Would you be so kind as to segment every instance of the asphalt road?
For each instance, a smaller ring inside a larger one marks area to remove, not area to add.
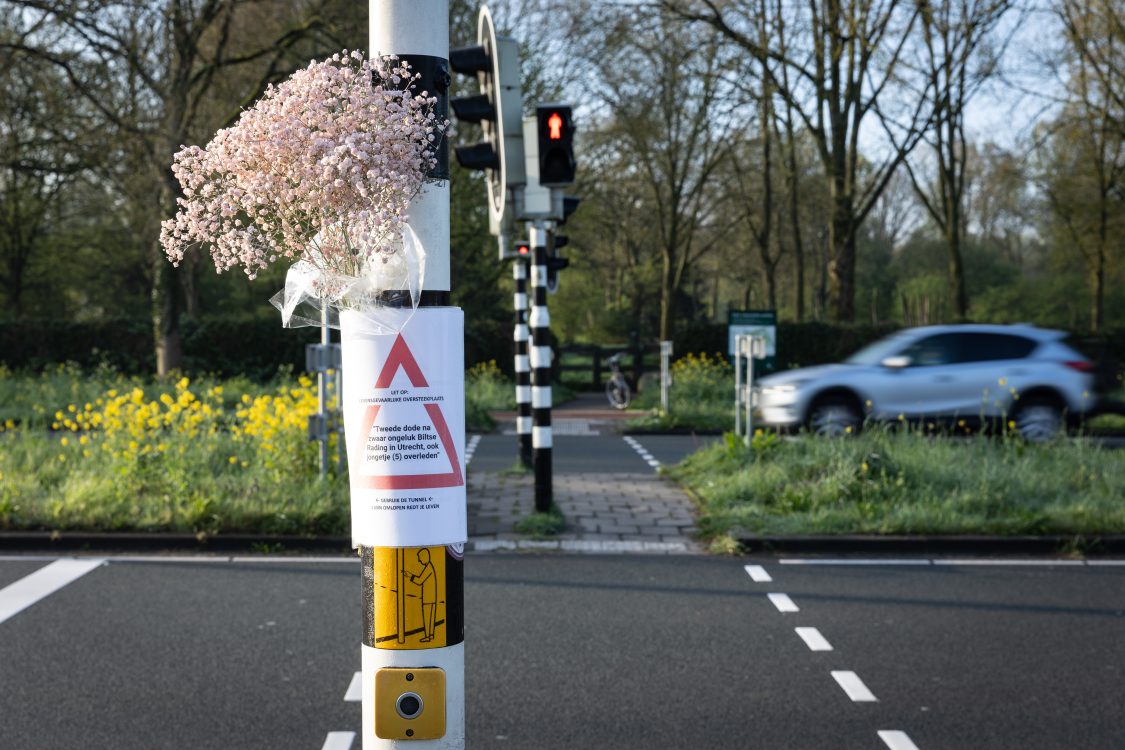
[[[792,565],[770,558],[475,555],[466,560],[467,728],[470,748],[694,748],[993,750],[1121,749],[1125,744],[1119,701],[1125,677],[1125,565]],[[174,748],[254,748],[318,750],[333,731],[358,732],[360,704],[343,700],[359,664],[359,566],[351,559],[321,562],[268,559],[133,561],[113,558],[9,617],[14,588],[0,589],[0,748],[7,750]],[[1,559],[0,586],[17,585],[52,561]]]
[[[654,471],[624,436],[610,435],[555,435],[552,456],[553,471],[562,474],[587,473],[645,473]],[[510,469],[518,459],[518,438],[514,435],[494,433],[481,436],[470,464],[470,470],[494,472]],[[691,453],[719,438],[714,436],[676,435],[639,435],[632,439],[632,443],[640,443],[661,464],[669,465],[677,463]]]

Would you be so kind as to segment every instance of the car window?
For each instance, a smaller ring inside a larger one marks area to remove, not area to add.
[[[911,338],[910,333],[900,331],[877,341],[863,348],[845,360],[848,364],[867,365],[877,365],[885,358],[899,352],[905,339]]]
[[[993,333],[965,333],[959,335],[957,362],[965,363],[1002,360],[1019,359],[1026,357],[1036,348],[1037,342],[1022,336]]]
[[[920,339],[902,350],[899,354],[909,357],[911,361],[910,366],[915,367],[935,366],[950,364],[956,361],[958,350],[957,339],[959,338],[957,334],[937,334]]]

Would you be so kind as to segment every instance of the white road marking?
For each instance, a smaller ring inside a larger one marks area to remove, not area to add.
[[[106,562],[100,558],[72,558],[58,560],[11,584],[0,590],[0,623],[5,621]]]
[[[356,734],[355,732],[339,731],[334,732],[329,732],[323,745],[321,750],[350,750],[354,742]]]
[[[1080,566],[1086,563],[1082,560],[1038,559],[992,559],[988,558],[976,559],[933,559],[933,565],[966,566],[1034,566],[1038,567],[1049,566]]]
[[[647,464],[654,469],[659,469],[661,465],[659,461],[654,458],[651,453],[632,436],[624,436],[623,439],[641,458]]]
[[[834,649],[816,627],[798,627],[794,630],[804,641],[811,651],[831,651]]]
[[[898,730],[879,730],[878,735],[890,750],[919,750],[905,732]]]
[[[856,673],[851,671],[832,671],[831,675],[853,702],[877,702],[877,699],[860,679]]]
[[[800,611],[797,606],[787,594],[783,593],[769,593],[768,596],[769,599],[779,611],[783,613]]]
[[[1125,559],[1111,559],[1107,560],[1087,560],[1086,564],[1090,566],[1125,566]]]
[[[745,565],[744,569],[754,582],[768,582],[772,581],[772,577],[766,571],[763,566],[757,565]]]
[[[478,434],[479,435],[472,435],[469,440],[465,452],[465,463],[467,467],[472,459],[481,440],[482,436]]]
[[[355,672],[344,697],[344,701],[349,702],[360,702],[362,699],[362,672]]]
[[[927,559],[907,558],[896,559],[892,558],[788,558],[778,560],[779,564],[788,565],[844,566],[851,565],[895,566],[914,565],[923,566],[930,565],[931,561]]]

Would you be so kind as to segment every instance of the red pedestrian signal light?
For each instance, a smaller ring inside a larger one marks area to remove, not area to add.
[[[530,248],[529,244],[521,243],[517,245],[517,250],[518,254],[522,256],[526,256],[530,254]]]
[[[572,184],[575,180],[576,163],[573,148],[573,140],[576,130],[573,119],[572,108],[568,105],[554,103],[538,105],[536,109],[538,161],[539,169],[539,184],[545,187],[562,187]]]
[[[553,112],[548,119],[549,140],[562,140],[562,135],[563,119],[558,112]]]

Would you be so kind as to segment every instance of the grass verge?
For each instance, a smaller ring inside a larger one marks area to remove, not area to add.
[[[1085,440],[1063,440],[1043,445],[1030,445],[1015,439],[986,437],[960,438],[928,437],[913,431],[872,428],[852,439],[835,440],[804,437],[789,441],[770,433],[757,436],[749,448],[729,433],[723,441],[700,451],[667,471],[699,498],[701,513],[698,526],[706,537],[715,538],[741,530],[760,535],[914,534],[1087,535],[1125,533],[1125,464],[1120,453],[1098,447]]]

